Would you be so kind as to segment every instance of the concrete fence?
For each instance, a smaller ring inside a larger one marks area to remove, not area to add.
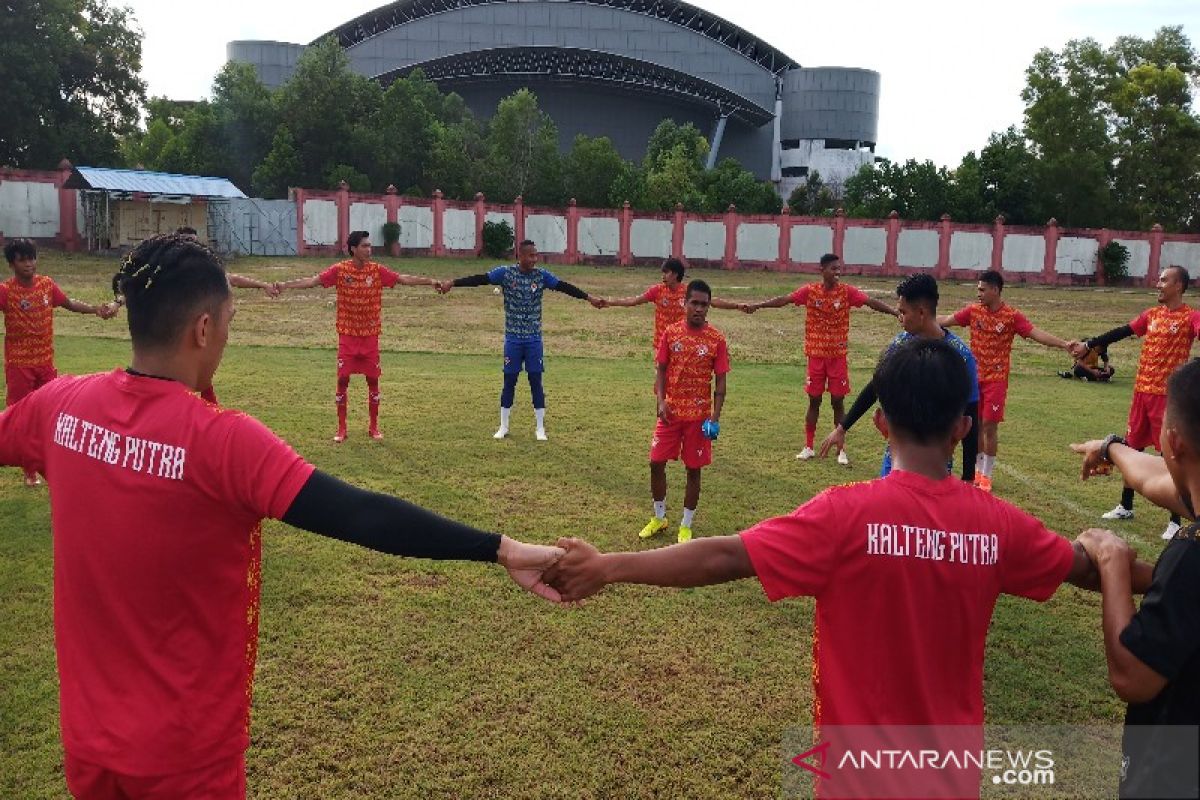
[[[840,212],[832,217],[739,214],[733,207],[718,215],[691,214],[680,209],[664,213],[634,212],[627,203],[620,209],[588,209],[571,202],[565,209],[528,206],[518,197],[512,204],[488,203],[480,193],[473,202],[446,200],[439,191],[431,198],[401,197],[392,186],[386,194],[353,193],[344,185],[338,190],[291,189],[296,255],[339,255],[351,230],[367,230],[380,245],[384,223],[397,222],[401,228],[399,247],[404,254],[441,257],[482,255],[484,222],[506,221],[518,239],[533,239],[548,263],[656,265],[671,255],[698,266],[787,271],[814,271],[823,253],[839,254],[849,274],[896,276],[924,269],[939,278],[969,279],[988,269],[999,269],[1011,280],[1045,284],[1104,283],[1099,253],[1110,241],[1118,241],[1130,251],[1129,276],[1152,285],[1164,267],[1179,265],[1200,276],[1200,235],[1165,234],[1158,225],[1148,232],[1064,228],[1053,220],[1041,227],[1009,226],[1000,217],[992,225],[958,224],[944,216],[939,222],[905,221],[894,214],[883,220],[849,219]],[[79,206],[75,191],[61,188],[65,173],[0,170],[0,236],[30,236],[70,250],[81,248]],[[281,222],[273,226],[291,236],[292,226]]]

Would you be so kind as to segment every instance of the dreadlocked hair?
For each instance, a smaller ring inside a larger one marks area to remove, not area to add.
[[[223,264],[215,252],[192,237],[179,234],[163,234],[144,240],[129,253],[112,281],[113,294],[125,297],[130,335],[135,345],[158,346],[173,344],[196,314],[205,311],[213,314],[231,293]]]

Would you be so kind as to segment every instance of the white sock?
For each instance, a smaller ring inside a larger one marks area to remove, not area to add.
[[[986,477],[991,478],[996,459],[996,456],[985,455],[983,458],[983,463],[982,467],[983,473]]]
[[[500,427],[506,431],[509,427],[509,423],[511,411],[511,408],[500,407]]]
[[[690,528],[696,511],[695,509],[689,509],[685,508],[682,515],[681,526]]]
[[[545,408],[540,409],[535,409],[536,427],[540,430],[544,429]]]
[[[657,519],[665,519],[666,511],[666,504],[665,500],[659,501],[653,501],[654,513]]]
[[[976,455],[975,467],[976,473],[980,475],[986,475],[986,455],[981,452]]]

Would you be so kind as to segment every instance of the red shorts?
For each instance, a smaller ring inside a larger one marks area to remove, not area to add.
[[[808,362],[805,389],[806,393],[812,397],[820,397],[827,392],[833,397],[844,397],[851,392],[848,375],[848,361],[846,356],[832,358],[809,357]]]
[[[12,366],[5,364],[5,374],[7,390],[6,405],[11,406],[35,390],[55,379],[58,375],[57,370],[52,364],[48,365],[32,367]]]
[[[361,374],[368,378],[378,378],[381,373],[378,336],[363,337],[340,335],[338,350],[338,378],[346,378],[355,374]]]
[[[1166,396],[1134,392],[1127,426],[1126,439],[1129,447],[1140,450],[1150,447],[1159,448],[1161,426],[1166,406]]]
[[[161,776],[132,776],[121,774],[73,757],[67,753],[64,762],[67,787],[76,800],[126,800],[133,797],[142,800],[244,800],[246,793],[246,778],[244,753],[188,772]]]
[[[681,458],[686,468],[698,469],[710,464],[712,459],[712,441],[704,437],[701,431],[703,420],[676,421],[668,424],[659,419],[657,423],[651,445],[650,462],[661,463]]]
[[[1004,421],[1004,415],[1008,385],[1007,380],[995,380],[993,381],[980,381],[979,386],[979,417],[982,422],[994,422],[998,423]]]

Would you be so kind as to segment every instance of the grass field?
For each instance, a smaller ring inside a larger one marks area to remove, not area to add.
[[[262,618],[249,775],[250,795],[265,798],[449,797],[492,798],[777,797],[783,732],[810,723],[811,600],[768,604],[753,580],[695,591],[618,587],[576,610],[560,610],[518,591],[497,567],[396,560],[269,522],[264,535]],[[527,384],[519,384],[510,440],[496,442],[502,300],[487,289],[457,289],[445,298],[426,288],[399,287],[384,294],[382,443],[366,438],[366,391],[359,377],[351,385],[350,440],[334,446],[333,291],[296,291],[275,300],[241,290],[230,345],[215,385],[223,402],[261,418],[320,468],[365,487],[391,492],[479,526],[547,544],[564,534],[582,536],[606,550],[642,547],[635,535],[650,513],[646,456],[652,424],[651,308],[598,310],[553,292],[545,303],[549,443],[535,443]],[[714,311],[709,319],[729,338],[733,367],[714,465],[706,470],[696,535],[732,534],[765,517],[787,512],[831,484],[874,477],[882,443],[870,424],[858,425],[848,440],[852,466],[793,460],[803,441],[802,313],[790,308],[754,314]],[[51,544],[46,489],[24,490],[16,469],[0,473],[0,798],[64,798],[52,627]],[[1071,537],[1116,503],[1120,483],[1111,478],[1082,484],[1067,443],[1124,429],[1137,342],[1111,348],[1118,375],[1110,386],[1060,380],[1066,356],[1018,339],[995,490]],[[1045,605],[1002,598],[988,643],[985,689],[989,721],[1008,724],[1106,724],[1119,722],[1123,708],[1106,684],[1097,597],[1066,587]],[[1153,290],[1012,288],[1004,295],[1042,328],[1068,338],[1106,331],[1155,302]],[[110,321],[58,312],[57,366],[67,373],[97,372],[129,363],[124,315]],[[45,253],[39,265],[75,298],[102,301],[115,261]],[[562,267],[556,273],[587,290],[608,296],[638,294],[659,277],[653,269]],[[788,292],[806,277],[757,272],[698,272],[727,300],[761,299]],[[852,316],[851,365],[856,390],[897,326],[894,320],[862,309]],[[271,281],[312,275],[329,260],[241,259],[229,269]],[[1153,561],[1166,517],[1139,499],[1136,519],[1115,526]],[[391,260],[400,271],[446,277],[484,271],[484,261]],[[975,298],[973,284],[944,284],[943,312]],[[669,517],[678,520],[684,475],[672,466]],[[890,297],[894,280],[850,279],[877,297]],[[832,425],[826,406],[819,434]]]

